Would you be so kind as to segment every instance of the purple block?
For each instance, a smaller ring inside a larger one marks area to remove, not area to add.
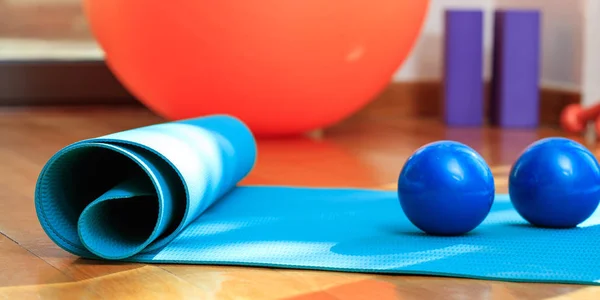
[[[444,99],[445,123],[451,126],[480,126],[484,124],[483,64],[483,12],[479,10],[452,10],[445,11],[444,67]]]
[[[490,120],[492,124],[504,127],[514,127],[529,128],[538,126],[539,120],[540,35],[540,12],[535,10],[504,10],[495,12],[494,31],[494,47],[490,105]]]

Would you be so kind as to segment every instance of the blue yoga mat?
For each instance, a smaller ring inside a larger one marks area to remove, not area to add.
[[[395,192],[363,189],[274,186],[238,186],[239,182],[252,170],[257,154],[255,140],[247,127],[235,118],[218,115],[195,119],[154,125],[81,141],[65,147],[51,158],[41,172],[35,192],[35,205],[40,223],[49,237],[67,252],[86,258],[151,263],[213,264],[330,270],[357,272],[436,275],[513,281],[594,284],[600,283],[600,215],[596,213],[578,228],[556,230],[536,228],[528,225],[514,210],[507,195],[497,195],[491,213],[480,227],[465,236],[439,237],[424,235],[404,216]]]

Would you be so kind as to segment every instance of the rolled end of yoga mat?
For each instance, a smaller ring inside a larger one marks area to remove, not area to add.
[[[112,259],[125,259],[139,253],[153,251],[167,244],[192,221],[230,190],[251,171],[256,158],[256,147],[254,139],[248,128],[238,119],[228,116],[213,116],[144,127],[78,142],[63,148],[50,159],[43,169],[38,179],[35,196],[36,209],[41,225],[50,238],[63,249],[81,257]]]

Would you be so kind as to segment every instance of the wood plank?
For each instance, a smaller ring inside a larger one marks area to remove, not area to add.
[[[7,286],[33,285],[42,284],[68,282],[72,280],[57,269],[48,264],[43,260],[37,257],[5,236],[0,234],[0,261],[0,287]]]
[[[125,271],[109,275],[96,277],[91,279],[68,283],[46,284],[0,288],[0,296],[9,299],[30,299],[34,298],[53,299],[208,299],[210,295],[203,290],[199,289],[176,276],[158,267],[147,266],[140,269]]]
[[[362,162],[355,154],[347,149],[329,141],[315,140],[303,137],[286,139],[285,143],[275,140],[258,140],[258,156],[256,166],[247,180],[253,180],[253,176],[258,176],[263,179],[263,183],[292,185],[373,187],[373,186],[382,183],[370,173],[369,167]]]
[[[348,299],[362,299],[366,300],[373,299],[397,299],[400,295],[401,299],[405,299],[405,297],[398,294],[396,286],[390,283],[374,279],[367,279],[359,281],[343,284],[328,288],[321,289],[321,290],[287,298],[285,299],[294,300],[310,300],[314,299],[325,300]]]
[[[210,294],[213,299],[278,299],[296,296],[353,282],[361,281],[372,276],[363,274],[350,274],[333,272],[284,270],[264,268],[256,268],[209,266],[196,266],[174,265],[172,266],[163,266],[163,268]]]
[[[557,296],[549,297],[545,299],[552,300],[583,300],[600,299],[600,287],[589,287],[587,288],[579,289],[579,290]]]

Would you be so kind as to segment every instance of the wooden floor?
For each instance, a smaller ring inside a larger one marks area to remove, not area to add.
[[[129,299],[336,299],[600,299],[600,288],[570,285],[507,283],[503,282],[415,276],[381,276],[365,274],[211,266],[123,264],[90,262],[70,255],[53,244],[43,232],[35,216],[32,196],[37,175],[48,158],[62,147],[79,140],[160,122],[159,118],[142,109],[75,109],[68,111],[49,110],[29,111],[0,111],[0,233],[0,296],[9,299]],[[352,119],[326,131],[321,139],[296,138],[259,141],[259,160],[256,168],[243,183],[254,184],[286,184],[322,186],[377,187],[393,189],[404,160],[418,147],[426,143],[442,139],[451,139],[467,143],[480,152],[493,168],[499,192],[506,192],[506,175],[511,164],[523,148],[536,139],[562,133],[551,129],[529,131],[486,129],[446,129],[436,120],[413,120],[372,116]]]

